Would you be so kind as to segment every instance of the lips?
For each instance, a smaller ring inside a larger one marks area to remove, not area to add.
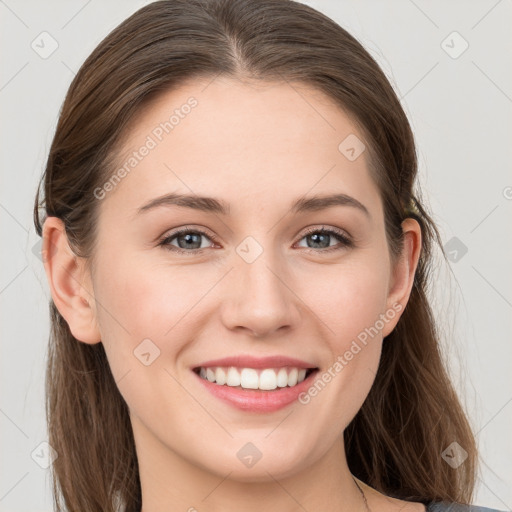
[[[271,413],[279,410],[296,402],[301,394],[305,393],[310,386],[312,386],[318,371],[313,371],[306,379],[292,387],[287,386],[269,391],[257,389],[244,389],[240,387],[232,387],[213,383],[197,375],[198,384],[213,396],[230,406],[245,412],[260,413]]]
[[[259,358],[246,355],[237,356],[207,361],[191,368],[204,388],[219,399],[239,409],[249,412],[272,412],[282,408],[296,401],[299,395],[309,387],[314,376],[318,371],[318,367],[313,363],[298,359],[280,355]]]
[[[216,367],[252,368],[257,369],[271,368],[292,367],[308,369],[313,369],[318,368],[316,364],[298,359],[289,357],[282,355],[261,357],[257,357],[246,355],[240,355],[203,362],[193,367],[194,370],[201,368]]]

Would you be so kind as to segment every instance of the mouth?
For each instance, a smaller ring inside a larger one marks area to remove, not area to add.
[[[287,367],[258,368],[225,366],[200,366],[192,369],[201,379],[217,385],[242,390],[265,391],[272,391],[284,388],[294,388],[309,378],[318,371],[317,367],[304,368],[291,366]]]
[[[269,355],[261,357],[246,354],[232,356],[202,362],[190,367],[201,388],[223,403],[248,413],[271,413],[294,403],[313,385],[313,381],[319,372],[319,367],[310,361],[295,358],[284,355]]]
[[[300,399],[301,395],[307,391],[310,387],[319,371],[317,367],[302,368],[295,366],[287,366],[264,368],[257,368],[230,366],[202,366],[193,368],[193,373],[204,390],[221,402],[246,413],[254,413],[259,414],[272,413],[291,405]]]

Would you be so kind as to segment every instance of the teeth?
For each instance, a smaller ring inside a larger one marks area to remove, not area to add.
[[[218,368],[216,369],[215,374],[215,380],[217,384],[221,385],[225,384],[227,379],[227,375],[223,368]]]
[[[227,373],[227,376],[226,385],[234,387],[239,386],[240,386],[241,382],[241,378],[239,372],[235,369],[236,368],[230,367]]]
[[[292,368],[288,376],[288,384],[289,386],[293,386],[297,384],[298,373],[298,369],[296,368]]]
[[[286,387],[288,384],[288,376],[287,372],[285,368],[281,368],[278,373],[277,376],[277,386],[280,387]]]
[[[275,371],[271,369],[266,369],[261,372],[259,379],[259,389],[266,390],[274,390],[277,386],[277,376]]]
[[[277,369],[270,368],[259,370],[250,368],[218,367],[205,368],[201,367],[199,373],[202,378],[220,385],[226,385],[232,387],[241,387],[245,389],[249,389],[272,390],[289,386],[291,387],[296,385],[304,380],[307,372],[306,368],[292,368],[284,367]]]

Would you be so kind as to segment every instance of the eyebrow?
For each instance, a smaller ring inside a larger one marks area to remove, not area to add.
[[[165,207],[176,206],[229,216],[230,209],[229,204],[222,200],[216,198],[182,194],[169,193],[152,200],[138,209],[137,213],[140,214],[159,207]],[[346,194],[339,193],[328,195],[319,195],[307,198],[300,198],[293,203],[291,207],[292,213],[301,213],[313,211],[317,211],[336,206],[347,206],[355,208],[362,212],[369,218],[371,218],[369,211],[363,204],[356,199]]]

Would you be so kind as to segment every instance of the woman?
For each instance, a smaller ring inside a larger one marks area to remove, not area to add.
[[[421,202],[415,184],[417,165],[413,134],[395,93],[375,61],[353,37],[330,19],[306,5],[286,0],[165,0],[146,5],[111,32],[90,55],[72,82],[63,106],[43,178],[44,197],[36,196],[35,225],[44,240],[45,267],[52,296],[50,307],[52,328],[47,373],[47,407],[49,442],[57,454],[53,467],[55,505],[74,511],[264,510],[395,511],[490,510],[471,507],[477,460],[475,440],[440,356],[436,326],[426,295],[434,243],[440,243],[438,231]]]

